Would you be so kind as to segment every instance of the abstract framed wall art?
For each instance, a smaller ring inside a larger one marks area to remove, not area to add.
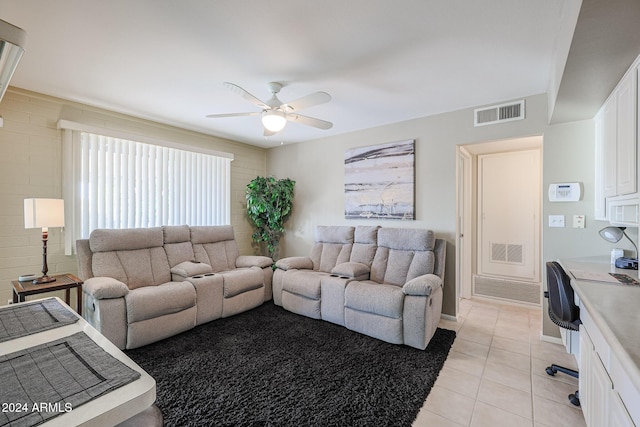
[[[364,218],[414,220],[415,172],[414,168],[415,160],[415,140],[406,140],[392,143],[350,149],[345,152],[345,219]]]

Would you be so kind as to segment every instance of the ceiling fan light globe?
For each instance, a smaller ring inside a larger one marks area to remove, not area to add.
[[[262,113],[262,122],[264,127],[268,130],[272,132],[278,132],[282,130],[285,126],[287,121],[284,112],[277,110],[268,110]]]

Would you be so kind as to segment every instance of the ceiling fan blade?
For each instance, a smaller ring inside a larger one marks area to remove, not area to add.
[[[246,113],[237,113],[217,114],[213,114],[205,116],[208,118],[216,118],[235,117],[250,116],[254,116],[262,114],[262,112],[248,112]]]
[[[287,120],[314,127],[321,129],[327,130],[332,128],[333,124],[330,122],[319,119],[306,116],[298,114],[292,114],[290,113],[286,115]]]
[[[268,109],[272,107],[270,107],[262,101],[239,86],[228,82],[224,82],[223,85],[228,89],[237,94],[246,100],[259,107],[262,109]]]
[[[316,92],[285,104],[294,111],[296,111],[313,106],[328,102],[332,99],[328,93],[324,92]]]

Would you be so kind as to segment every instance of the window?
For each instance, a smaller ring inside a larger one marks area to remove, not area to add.
[[[65,253],[71,254],[75,247],[75,240],[88,237],[91,231],[97,228],[127,228],[185,224],[192,225],[221,225],[230,223],[230,168],[231,156],[225,153],[191,151],[191,150],[144,142],[75,129],[65,128],[64,145],[64,166],[65,230]]]

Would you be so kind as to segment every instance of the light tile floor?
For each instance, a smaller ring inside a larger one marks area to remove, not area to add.
[[[541,309],[516,306],[479,300],[460,300],[459,322],[441,320],[439,327],[456,330],[457,336],[446,362],[434,386],[414,423],[413,427],[497,427],[501,426],[534,427],[580,427],[586,425],[580,408],[573,407],[566,396],[578,389],[578,380],[558,372],[553,378],[545,373],[545,368],[553,363],[576,369],[575,357],[567,353],[564,346],[540,341]]]

